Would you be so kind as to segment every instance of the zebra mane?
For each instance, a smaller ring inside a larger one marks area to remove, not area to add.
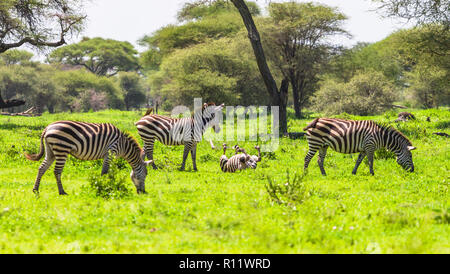
[[[139,143],[135,137],[128,132],[124,131],[122,133],[124,137],[128,139],[131,143],[135,144],[140,150],[142,150],[140,145],[139,144]]]
[[[409,139],[409,138],[405,136],[402,132],[395,128],[391,125],[385,122],[375,122],[380,128],[381,130],[389,132],[394,132],[405,139],[411,146],[412,144],[412,143]]]

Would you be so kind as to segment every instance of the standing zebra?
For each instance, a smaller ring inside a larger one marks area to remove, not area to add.
[[[366,155],[368,158],[370,173],[374,176],[373,165],[374,152],[379,148],[383,147],[395,153],[397,157],[397,163],[402,166],[405,170],[414,171],[411,150],[416,149],[408,139],[399,131],[389,126],[381,125],[373,121],[356,121],[326,118],[317,118],[305,128],[309,149],[305,159],[304,168],[306,172],[310,161],[318,150],[319,156],[318,163],[322,174],[326,175],[323,165],[328,146],[338,152],[347,154],[354,153],[360,153],[352,173],[356,174],[358,168]]]
[[[125,159],[132,166],[131,178],[136,188],[138,193],[145,193],[145,181],[147,174],[147,165],[152,161],[144,162],[145,155],[136,140],[131,136],[121,131],[112,124],[99,124],[69,121],[59,121],[51,124],[45,128],[41,136],[40,151],[38,154],[25,154],[26,158],[32,161],[37,161],[41,159],[45,153],[45,159],[39,168],[33,191],[37,193],[39,190],[39,186],[42,176],[56,159],[54,171],[60,196],[61,195],[67,195],[63,188],[61,181],[61,175],[69,153],[80,160],[91,160],[104,159],[102,170],[102,175],[106,174],[109,170],[110,158],[110,152]]]
[[[184,170],[187,157],[190,151],[193,164],[193,169],[197,172],[196,159],[196,151],[197,143],[201,141],[203,134],[208,127],[212,126],[216,133],[221,130],[215,118],[215,114],[222,111],[224,104],[217,106],[212,103],[210,104],[204,104],[201,111],[195,111],[193,116],[188,118],[172,118],[160,115],[153,114],[145,116],[135,123],[139,134],[144,142],[144,150],[149,160],[153,160],[153,151],[154,143],[156,139],[165,145],[184,145],[183,161],[180,170]],[[157,169],[156,164],[152,162],[153,169]]]
[[[239,170],[243,170],[249,168],[255,169],[257,167],[257,163],[261,160],[260,156],[251,156],[246,153],[245,150],[236,146],[232,147],[235,149],[236,154],[232,156],[229,160],[226,156],[226,150],[228,147],[224,142],[223,147],[223,154],[220,159],[220,167],[223,172],[228,172],[233,173]],[[256,146],[257,149],[259,153],[259,146]]]

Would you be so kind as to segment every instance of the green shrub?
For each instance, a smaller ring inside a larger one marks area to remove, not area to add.
[[[396,98],[393,84],[381,73],[373,71],[356,74],[348,83],[340,83],[330,79],[326,80],[322,83],[320,88],[313,100],[313,107],[316,111],[331,115],[343,113],[366,116],[369,115],[379,114],[391,107]]]
[[[90,184],[83,186],[83,192],[92,194],[97,197],[101,197],[107,199],[119,199],[127,197],[131,195],[132,190],[129,186],[130,180],[125,174],[121,172],[119,167],[121,164],[118,159],[114,159],[110,165],[109,172],[102,176],[97,172],[93,173],[88,180]]]
[[[271,201],[281,205],[286,205],[294,209],[296,204],[301,204],[306,200],[312,195],[311,191],[307,190],[303,183],[303,175],[301,176],[296,173],[295,172],[294,177],[291,182],[290,176],[288,170],[287,173],[286,180],[283,184],[274,183],[270,177],[267,178],[268,182],[265,186],[266,190],[269,195]]]

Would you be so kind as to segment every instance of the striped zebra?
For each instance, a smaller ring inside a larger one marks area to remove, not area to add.
[[[190,151],[193,164],[193,169],[197,172],[196,159],[196,151],[197,143],[201,141],[203,134],[208,127],[212,126],[216,133],[220,132],[220,127],[217,121],[215,114],[222,111],[224,104],[217,106],[213,103],[209,104],[204,104],[201,111],[195,111],[193,116],[186,118],[172,118],[155,114],[150,114],[145,116],[135,123],[139,134],[144,142],[144,150],[148,159],[153,161],[153,150],[155,140],[159,140],[163,145],[184,145],[183,160],[180,170],[184,170],[187,157]],[[156,164],[152,162],[153,169],[157,169]]]
[[[226,144],[223,144],[223,154],[220,159],[220,166],[222,171],[224,172],[228,172],[233,173],[239,170],[243,170],[249,168],[256,168],[256,162],[252,161],[251,157],[248,154],[244,153],[238,153],[242,151],[242,150],[235,146],[233,147],[237,153],[228,159],[226,155],[226,149],[228,148]]]
[[[39,193],[39,187],[41,179],[44,174],[54,161],[56,161],[54,173],[60,195],[67,195],[63,188],[61,181],[61,175],[65,164],[69,154],[81,160],[92,160],[103,159],[102,176],[108,172],[112,153],[119,157],[123,157],[132,167],[131,178],[136,188],[138,193],[145,193],[145,181],[147,174],[147,165],[152,161],[144,162],[145,155],[136,140],[131,136],[121,131],[111,123],[99,124],[70,121],[59,121],[51,124],[45,128],[41,136],[40,151],[38,154],[25,154],[26,158],[32,161],[37,161],[41,159],[45,152],[45,158],[43,162],[40,166],[33,190],[35,193]]]
[[[261,161],[261,157],[259,145],[254,148],[257,149],[259,156],[251,155],[246,153],[245,149],[237,147],[237,145],[232,148],[235,149],[235,155],[228,159],[226,155],[226,150],[228,147],[224,142],[223,147],[223,154],[220,159],[220,167],[223,172],[228,172],[233,173],[239,170],[248,169],[246,168],[256,169],[257,163]]]
[[[359,153],[359,155],[352,173],[356,174],[357,170],[363,159],[367,156],[369,164],[370,172],[374,176],[373,165],[374,152],[378,149],[383,147],[395,153],[397,157],[397,163],[402,166],[405,170],[414,171],[414,166],[411,151],[416,149],[408,139],[399,131],[389,126],[381,125],[373,121],[357,121],[326,118],[317,118],[305,128],[309,149],[305,159],[304,168],[306,172],[310,161],[318,150],[319,156],[318,163],[322,174],[326,175],[323,165],[328,146],[338,152],[347,154],[354,153]]]

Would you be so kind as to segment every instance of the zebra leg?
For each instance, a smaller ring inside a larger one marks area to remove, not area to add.
[[[196,171],[197,171],[196,158],[196,152],[197,144],[195,143],[192,148],[191,151],[191,156],[193,164],[193,170]]]
[[[374,155],[374,151],[369,151],[371,152],[367,152],[367,154],[369,166],[370,171],[371,175],[374,175],[373,163]]]
[[[146,154],[148,159],[151,160],[152,160],[152,166],[155,171],[157,168],[157,167],[153,160],[153,151],[155,139],[151,139],[146,141],[145,140],[144,149],[144,150]]]
[[[33,190],[34,193],[39,193],[39,189],[40,183],[42,177],[55,160],[55,157],[53,153],[49,147],[47,145],[46,150],[46,155],[44,160],[40,166]]]
[[[367,155],[363,152],[362,151],[359,155],[354,168],[352,172],[353,175],[356,175],[357,171],[358,168],[361,163],[365,157]]]
[[[310,147],[308,152],[306,156],[305,155],[304,168],[304,172],[306,173],[308,167],[311,160],[314,156],[316,154],[317,150],[315,150]]]
[[[110,165],[111,158],[109,153],[107,153],[107,154],[104,158],[102,169],[101,175],[103,176],[104,175],[108,173]]]
[[[183,155],[183,159],[182,164],[179,170],[182,171],[186,170],[185,169],[185,165],[188,155],[191,150],[192,145],[190,144],[185,144],[184,149]]]
[[[327,146],[323,147],[322,146],[319,150],[318,164],[320,169],[323,176],[326,176],[326,172],[325,171],[324,166],[323,166],[327,151]]]
[[[67,155],[63,156],[56,156],[56,162],[55,166],[54,173],[57,183],[59,194],[60,195],[66,195],[68,194],[64,191],[61,180],[61,175],[65,164],[67,159]]]

